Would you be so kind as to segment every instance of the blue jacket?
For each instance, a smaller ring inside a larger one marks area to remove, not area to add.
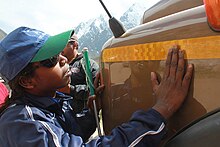
[[[98,137],[86,143],[84,143],[80,135],[85,136],[86,130],[90,133],[94,131],[90,131],[91,126],[84,126],[85,128],[81,128],[81,121],[79,125],[77,118],[73,117],[73,116],[69,102],[71,99],[60,94],[58,94],[56,99],[45,97],[37,97],[32,95],[28,95],[9,107],[1,114],[0,121],[0,143],[1,147],[48,147],[67,147],[90,146],[100,146],[109,147],[107,146],[119,147],[136,146],[155,147],[159,145],[160,141],[165,134],[165,121],[163,117],[156,111],[152,109],[148,110],[147,112],[143,111],[138,111],[133,114],[129,122],[121,125],[112,130],[111,134],[107,136]]]

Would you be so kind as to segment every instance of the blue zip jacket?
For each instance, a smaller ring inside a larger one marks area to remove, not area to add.
[[[28,94],[18,102],[17,102],[9,107],[1,114],[0,121],[0,146],[3,147],[68,147],[92,146],[117,147],[132,146],[157,147],[166,132],[164,119],[158,112],[153,109],[146,111],[138,111],[133,114],[129,122],[121,125],[112,130],[111,134],[107,136],[102,136],[85,143],[81,136],[94,132],[90,130],[92,129],[94,124],[88,123],[88,126],[81,127],[81,122],[76,118],[72,112],[70,104],[71,98],[65,97],[61,94],[57,93],[57,98],[43,97],[38,97]]]

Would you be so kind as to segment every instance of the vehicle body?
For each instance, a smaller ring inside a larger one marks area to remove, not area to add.
[[[168,49],[173,45],[178,44],[186,53],[186,58],[189,63],[194,63],[195,71],[187,98],[183,105],[173,117],[168,120],[168,133],[166,138],[161,145],[170,146],[194,146],[192,147],[212,145],[212,147],[218,146],[218,138],[220,138],[220,118],[215,116],[219,116],[220,98],[220,6],[220,0],[185,0],[162,0],[145,12],[140,25],[127,31],[121,36],[117,38],[112,38],[107,41],[103,47],[100,60],[103,79],[105,86],[102,103],[103,107],[103,125],[105,134],[109,134],[111,129],[124,122],[128,121],[132,113],[140,108],[146,110],[153,106],[155,101],[151,87],[150,72],[155,71],[162,76],[164,67],[164,62]]]

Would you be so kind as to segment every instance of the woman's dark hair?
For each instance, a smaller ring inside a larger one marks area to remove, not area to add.
[[[17,100],[22,97],[24,96],[24,86],[23,88],[20,84],[20,81],[21,77],[25,77],[29,78],[33,77],[35,69],[37,68],[33,66],[33,63],[29,63],[19,74],[10,81],[8,83],[11,90],[12,91],[11,94],[10,98],[7,98],[5,102],[0,107],[0,114],[11,104],[15,102],[15,100]]]

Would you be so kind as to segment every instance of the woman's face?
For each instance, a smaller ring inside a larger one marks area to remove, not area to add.
[[[38,66],[35,71],[34,75],[32,78],[32,79],[34,82],[34,88],[31,90],[36,93],[34,94],[44,95],[48,94],[53,93],[58,89],[64,87],[69,83],[70,83],[70,77],[71,73],[69,69],[69,65],[67,63],[67,58],[61,55],[59,55],[57,61],[57,63],[52,67],[47,67],[43,65],[44,64],[40,62],[36,62],[34,65],[34,66]]]

